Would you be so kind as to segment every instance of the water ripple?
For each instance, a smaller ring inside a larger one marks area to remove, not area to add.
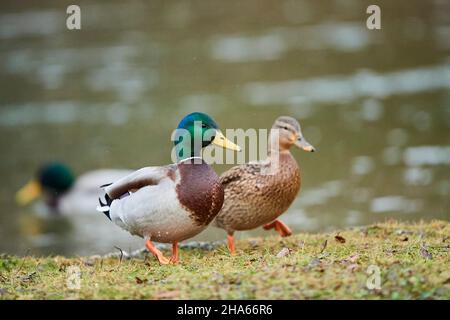
[[[299,97],[312,101],[326,103],[335,103],[341,100],[349,101],[364,97],[368,97],[385,98],[393,95],[417,93],[450,88],[450,65],[445,64],[434,66],[402,70],[386,73],[379,73],[367,70],[358,72],[352,75],[333,75],[325,77],[307,79],[303,80],[292,80],[277,82],[255,82],[245,85],[242,92],[243,97],[249,104],[256,105],[269,105],[288,104]]]

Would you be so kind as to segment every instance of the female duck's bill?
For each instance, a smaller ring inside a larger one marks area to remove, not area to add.
[[[295,146],[296,146],[301,149],[308,152],[315,152],[316,149],[307,141],[303,137],[299,137],[297,141],[295,142]]]

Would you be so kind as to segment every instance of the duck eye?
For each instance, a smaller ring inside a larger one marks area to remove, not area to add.
[[[283,128],[284,130],[288,130],[288,127],[284,126]]]
[[[202,123],[202,128],[207,128],[208,126],[204,123]]]

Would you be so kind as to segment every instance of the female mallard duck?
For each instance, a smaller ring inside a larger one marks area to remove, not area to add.
[[[76,178],[71,169],[66,165],[60,162],[53,162],[42,165],[34,178],[16,193],[16,202],[20,205],[26,205],[42,196],[44,197],[46,206],[49,213],[53,213],[65,215],[80,214],[92,214],[95,210],[95,205],[99,196],[102,194],[97,186],[109,181],[119,179],[132,172],[131,170],[109,169],[96,170],[85,173]]]
[[[288,226],[276,219],[287,210],[299,192],[301,183],[299,167],[290,152],[290,147],[294,145],[306,151],[312,152],[316,150],[303,137],[299,123],[293,118],[281,115],[273,124],[269,139],[270,150],[267,159],[238,166],[232,168],[221,175],[220,181],[225,191],[225,202],[220,212],[212,224],[227,231],[228,248],[232,254],[235,250],[233,235],[235,231],[248,230],[262,226],[267,230],[274,228],[282,236],[287,236],[292,233]],[[275,170],[270,173],[270,169]]]
[[[100,202],[98,210],[104,212],[111,221],[132,234],[144,237],[147,249],[163,264],[174,263],[178,262],[178,242],[193,237],[202,231],[214,218],[222,206],[224,198],[224,193],[218,176],[213,169],[200,158],[201,149],[212,143],[233,150],[241,150],[238,146],[225,138],[214,121],[206,114],[196,112],[188,115],[180,122],[175,135],[175,149],[178,163],[157,167],[147,167],[139,170],[109,185],[104,186],[106,203]],[[172,243],[172,257],[169,261],[154,245],[152,241],[168,243]]]

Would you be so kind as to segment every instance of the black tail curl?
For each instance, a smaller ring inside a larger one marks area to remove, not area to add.
[[[103,207],[107,206],[109,208],[113,200],[105,193],[104,200],[105,198],[105,203],[102,202],[101,198],[98,199],[99,201],[100,206]],[[107,211],[103,211],[104,214],[111,220],[110,214],[109,210]]]

